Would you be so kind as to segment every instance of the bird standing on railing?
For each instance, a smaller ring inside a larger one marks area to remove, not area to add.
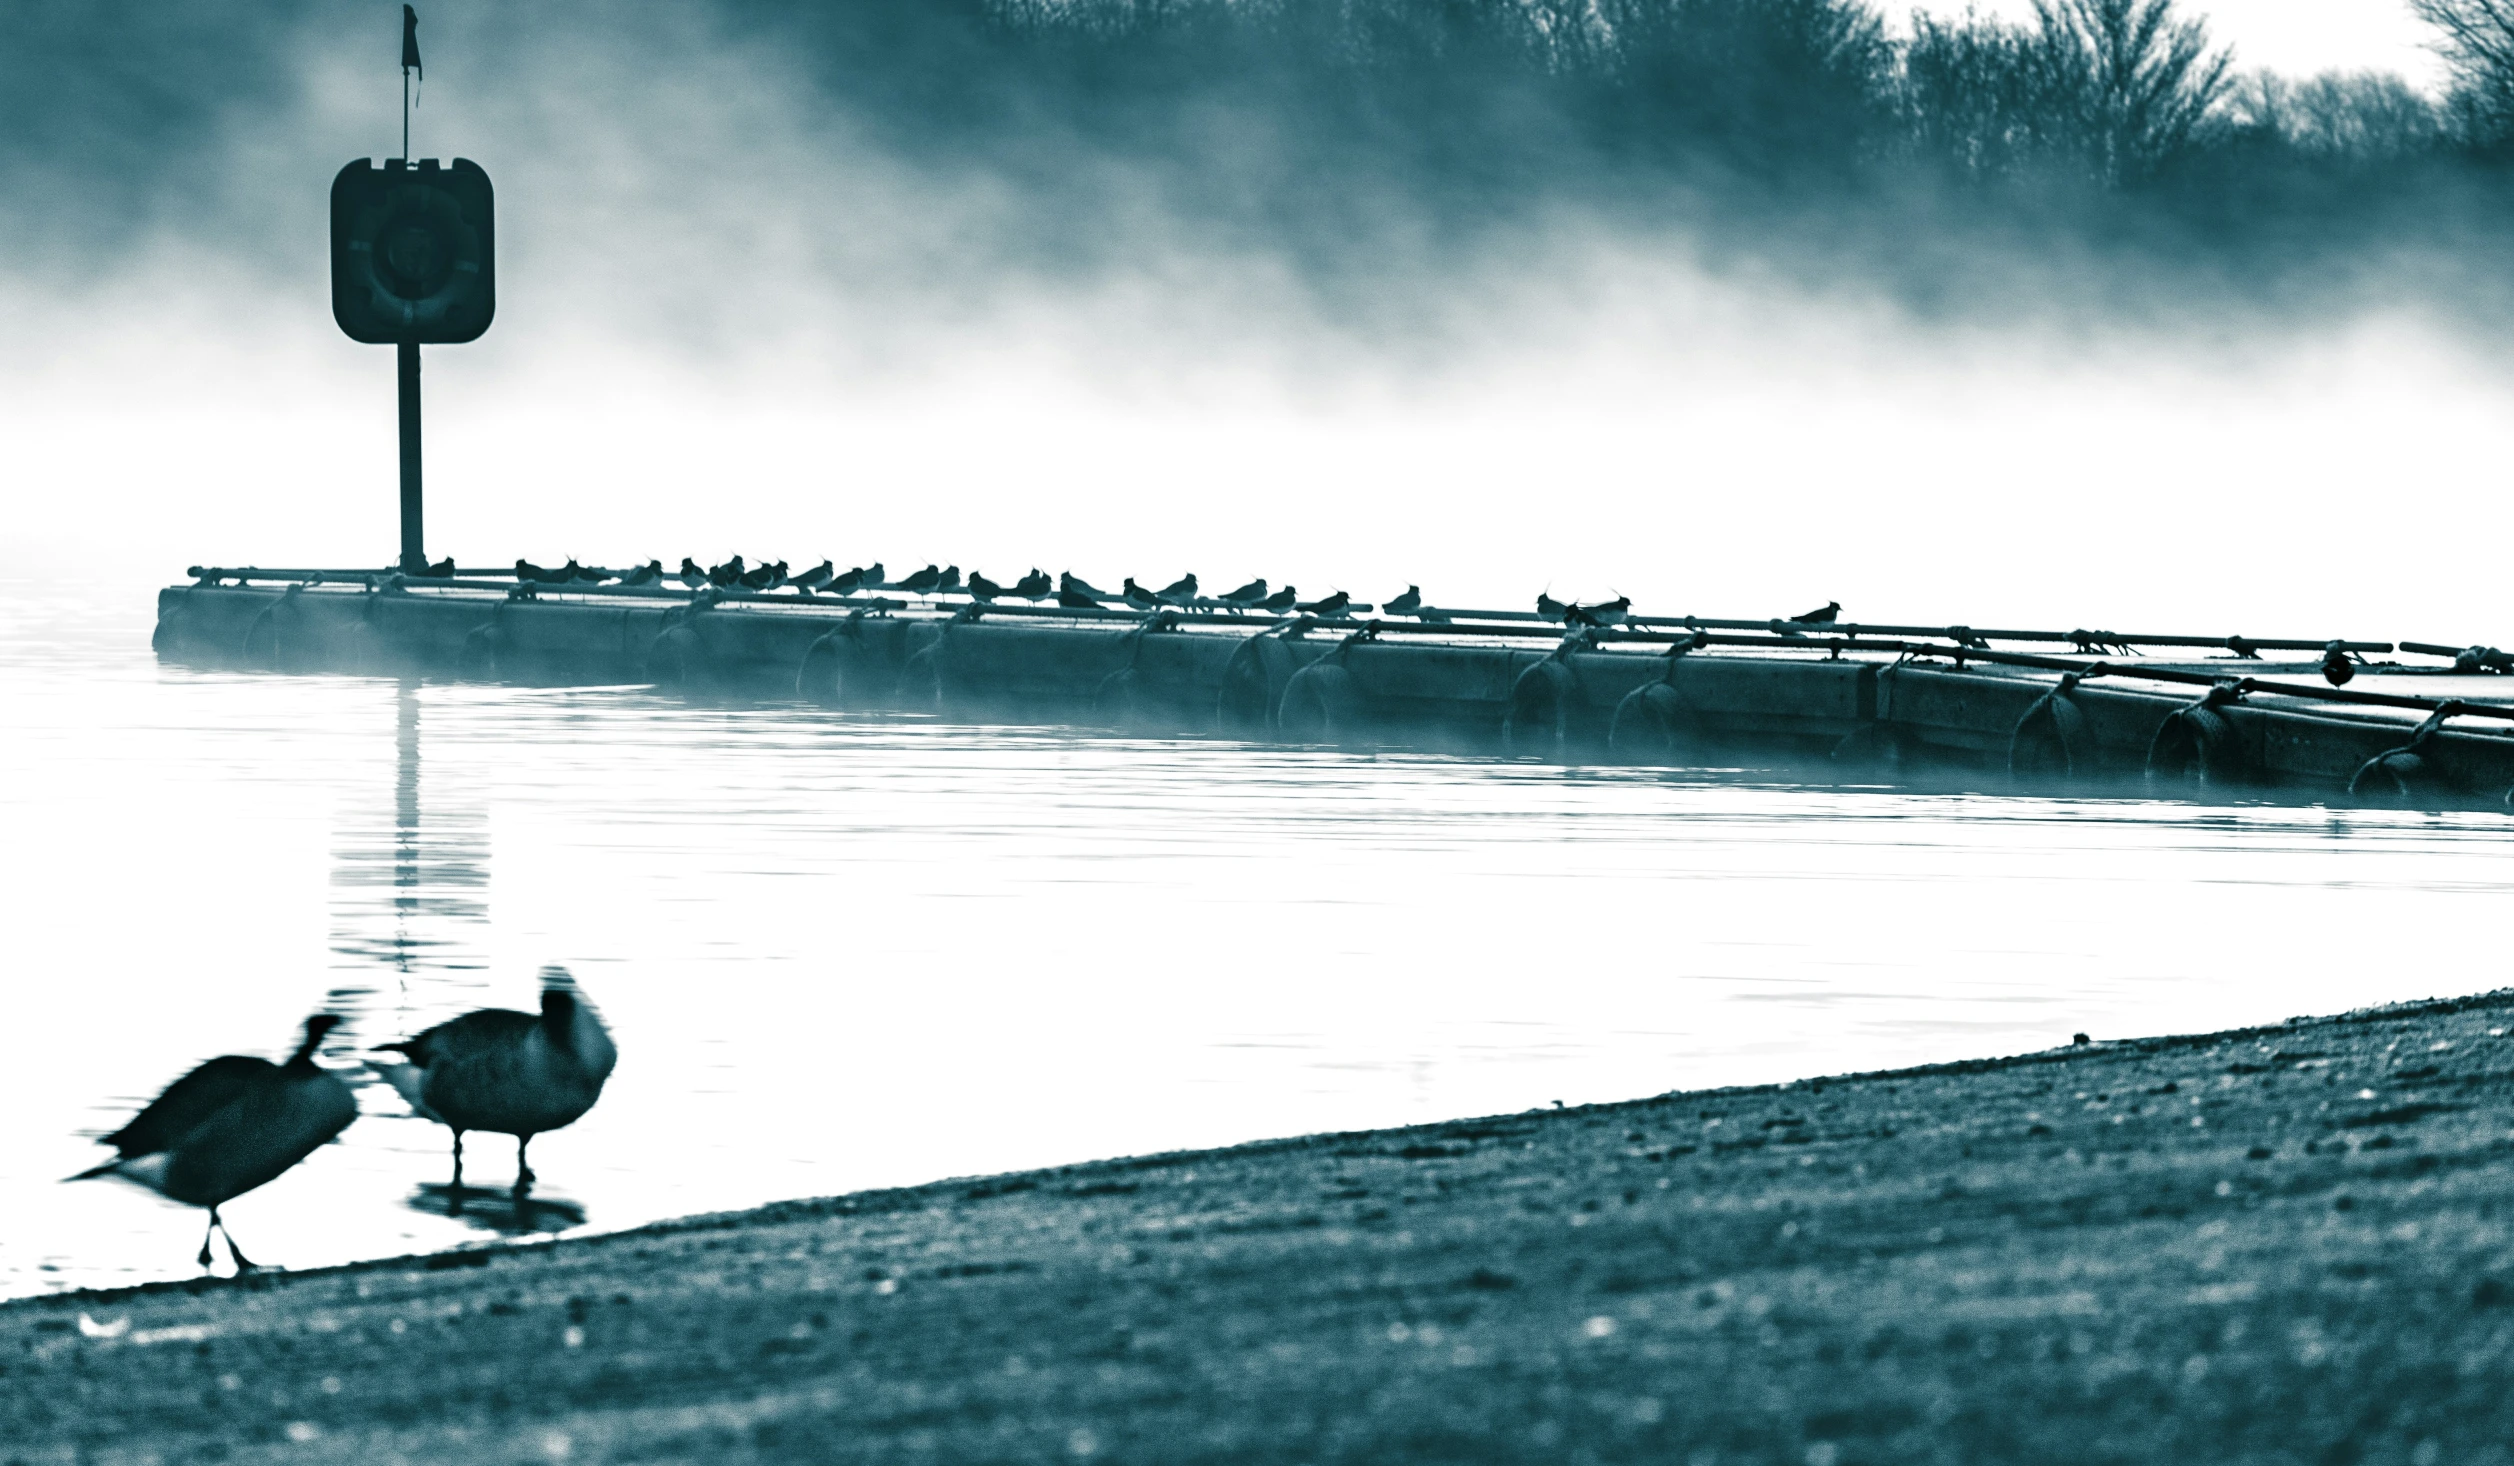
[[[566,567],[567,574],[572,580],[594,584],[600,584],[618,577],[606,569],[582,566],[571,558]]]
[[[663,577],[663,568],[660,560],[656,559],[635,568],[620,580],[622,585],[628,587],[642,587],[658,583]]]
[[[897,588],[915,595],[924,596],[932,594],[941,582],[942,572],[938,566],[930,563],[927,567],[908,576],[898,583]]]
[[[1009,592],[1014,596],[1035,601],[1047,597],[1054,589],[1053,582],[1040,569],[1033,567]]]
[[[709,568],[707,573],[710,583],[721,588],[728,588],[738,583],[746,572],[746,565],[742,556],[736,554],[727,561]]]
[[[1261,577],[1216,598],[1217,604],[1236,610],[1243,610],[1253,607],[1265,599],[1268,594],[1268,582]]]
[[[428,578],[447,579],[454,578],[457,572],[453,557],[447,557],[423,569],[420,573]]]
[[[1564,621],[1570,608],[1567,603],[1555,600],[1547,593],[1541,592],[1535,602],[1536,612],[1549,621]]]
[[[1103,603],[1094,597],[1072,589],[1060,589],[1055,594],[1055,600],[1060,607],[1068,609],[1097,609]]]
[[[518,1138],[515,1194],[522,1197],[536,1179],[528,1166],[527,1149],[533,1136],[570,1125],[594,1106],[616,1062],[616,1049],[603,1022],[563,967],[545,967],[539,1015],[500,1009],[477,1010],[431,1028],[408,1040],[378,1047],[406,1055],[410,1062],[373,1065],[421,1117],[445,1124],[453,1133],[452,1203],[458,1208],[462,1197],[463,1135],[474,1129]]]
[[[1279,614],[1292,610],[1297,601],[1297,588],[1288,584],[1254,604],[1254,608],[1273,614]]]
[[[820,564],[791,579],[790,583],[807,596],[832,582],[836,574],[833,561],[826,558]]]
[[[1133,577],[1129,576],[1123,580],[1122,598],[1129,607],[1141,611],[1150,611],[1158,608],[1160,603],[1153,593],[1137,584]]]
[[[552,573],[520,557],[516,560],[512,573],[517,583],[546,583]]]
[[[1404,593],[1385,602],[1382,609],[1390,614],[1412,616],[1418,611],[1422,603],[1418,586],[1410,584]]]
[[[960,570],[955,564],[946,567],[937,581],[933,593],[937,595],[955,593],[962,589],[962,579]]]
[[[1163,604],[1182,607],[1191,604],[1196,597],[1198,588],[1198,577],[1191,572],[1153,594],[1155,600]]]
[[[1837,621],[1841,608],[1839,601],[1829,601],[1825,606],[1788,618],[1792,621],[1801,624],[1831,624]]]
[[[867,584],[867,568],[855,567],[836,575],[827,586],[832,594],[843,596],[852,594]]]
[[[1296,604],[1296,609],[1317,615],[1331,617],[1343,615],[1351,605],[1351,599],[1348,593],[1338,591],[1314,601]]]
[[[1068,571],[1063,573],[1060,579],[1059,588],[1063,592],[1088,598],[1095,604],[1119,598],[1090,584]]]
[[[988,579],[980,572],[973,570],[968,575],[966,587],[969,595],[980,602],[991,602],[1004,592],[1004,587]]]
[[[1620,624],[1627,619],[1631,602],[1629,596],[1619,596],[1616,600],[1574,607],[1582,619],[1580,624],[1601,628]]]
[[[344,1081],[313,1063],[313,1054],[339,1018],[324,1012],[306,1020],[304,1040],[285,1065],[235,1054],[211,1059],[177,1080],[120,1130],[102,1139],[119,1157],[68,1179],[114,1176],[140,1184],[178,1202],[208,1208],[209,1219],[198,1261],[205,1269],[212,1261],[211,1236],[226,1231],[221,1205],[278,1177],[345,1129],[358,1114],[354,1097]],[[240,1272],[254,1268],[228,1232],[230,1254]]]

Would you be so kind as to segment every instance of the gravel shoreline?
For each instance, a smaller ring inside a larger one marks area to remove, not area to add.
[[[0,1303],[0,1462],[1162,1462],[1626,1461],[1844,1466],[1883,1462],[2514,1462],[2514,990],[2220,1034],[2093,1044],[2003,1059],[1126,1160],[761,1208],[601,1237]]]

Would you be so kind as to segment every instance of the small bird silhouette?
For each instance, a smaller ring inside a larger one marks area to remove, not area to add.
[[[586,583],[599,584],[618,578],[613,572],[600,568],[583,566],[571,559],[565,568],[567,573],[573,580]]]
[[[1271,613],[1279,614],[1293,609],[1297,600],[1296,587],[1287,584],[1257,603],[1254,608]]]
[[[1348,593],[1338,591],[1314,601],[1296,604],[1296,609],[1318,615],[1331,617],[1342,615],[1352,603]]]
[[[864,568],[864,578],[860,586],[864,589],[875,589],[884,588],[886,584],[886,569],[882,562],[877,561]]]
[[[1012,588],[1010,594],[1024,599],[1039,600],[1050,594],[1054,588],[1053,583],[1042,571],[1035,567]]]
[[[1095,603],[1103,602],[1120,598],[1094,586],[1066,571],[1060,578],[1059,587],[1061,591],[1090,598]]]
[[[1829,601],[1826,605],[1789,618],[1791,621],[1802,624],[1830,624],[1837,621],[1841,608],[1839,601]]]
[[[942,571],[935,565],[930,563],[927,567],[910,575],[898,583],[897,588],[919,596],[931,595],[942,580]]]
[[[1412,616],[1418,611],[1421,605],[1419,586],[1409,585],[1406,592],[1385,602],[1383,608],[1389,614]]]
[[[807,595],[830,584],[835,576],[834,562],[826,558],[819,565],[791,578],[790,583]]]
[[[748,571],[740,577],[740,583],[747,589],[762,591],[772,589],[783,582],[786,577],[786,568],[783,561],[758,566]]]
[[[1555,600],[1542,591],[1536,601],[1536,611],[1545,619],[1558,622],[1566,619],[1569,607],[1566,603]]]
[[[1153,593],[1156,600],[1165,604],[1180,606],[1187,605],[1195,599],[1198,589],[1198,577],[1191,572],[1157,592]]]
[[[454,578],[457,573],[454,558],[448,557],[422,569],[420,574],[430,578],[447,579]]]
[[[854,567],[835,576],[829,583],[827,588],[831,593],[842,596],[851,594],[867,584],[868,571],[866,567]]]
[[[961,572],[955,564],[946,567],[935,586],[935,594],[953,593],[962,589]]]
[[[338,1135],[357,1115],[356,1099],[343,1080],[312,1062],[321,1041],[341,1020],[321,1012],[307,1019],[302,1043],[285,1065],[235,1054],[208,1060],[177,1080],[120,1130],[102,1139],[118,1152],[117,1158],[68,1179],[81,1180],[110,1175],[135,1182],[178,1202],[208,1208],[209,1219],[198,1261],[205,1269],[212,1262],[211,1237],[227,1230],[218,1210],[223,1204],[276,1178]],[[254,1267],[227,1232],[230,1253],[240,1272]]]
[[[1093,596],[1071,589],[1059,589],[1054,595],[1059,606],[1068,609],[1095,609],[1101,605],[1101,601]]]
[[[971,597],[982,602],[991,602],[1004,592],[1004,587],[984,577],[982,573],[972,570],[967,577],[966,589]]]
[[[746,565],[742,556],[736,554],[726,562],[708,568],[708,580],[717,587],[731,587],[740,581],[746,572]]]
[[[697,565],[690,557],[684,556],[675,577],[687,588],[694,591],[709,582],[709,573]]]
[[[1154,594],[1139,585],[1130,575],[1123,582],[1123,599],[1131,608],[1142,611],[1155,610],[1160,603]]]
[[[516,562],[512,574],[519,583],[548,583],[552,572],[519,557]]]
[[[1268,582],[1261,577],[1217,598],[1219,604],[1236,608],[1245,608],[1253,606],[1265,599],[1268,594]]]
[[[453,1133],[453,1200],[458,1207],[462,1193],[462,1136],[473,1129],[517,1137],[516,1195],[527,1193],[535,1179],[526,1160],[532,1137],[571,1124],[594,1106],[616,1062],[617,1051],[602,1021],[563,967],[545,967],[539,1015],[500,1009],[477,1010],[435,1026],[406,1041],[380,1045],[379,1050],[403,1053],[410,1061],[372,1066],[409,1102],[417,1115],[446,1125]]]
[[[1631,602],[1629,596],[1619,596],[1616,600],[1580,606],[1576,608],[1585,618],[1584,624],[1596,627],[1607,627],[1623,623],[1627,618]]]
[[[621,585],[629,587],[641,587],[658,583],[664,577],[661,561],[657,559],[635,568],[621,579]]]

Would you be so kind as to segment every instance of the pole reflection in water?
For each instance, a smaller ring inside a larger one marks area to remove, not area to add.
[[[377,1046],[409,1038],[456,1010],[488,998],[494,987],[484,940],[490,925],[490,827],[483,790],[462,788],[451,769],[429,782],[425,774],[422,685],[405,679],[394,686],[394,759],[390,824],[373,817],[364,801],[352,803],[335,836],[332,878],[333,1011],[354,1016],[347,1041],[330,1046],[331,1058],[353,1064],[369,1126],[442,1136],[418,1109],[416,1095],[374,1081],[409,1068],[396,1055],[376,1053]],[[423,1180],[411,1189],[405,1205],[423,1213],[502,1233],[557,1230],[586,1223],[586,1209],[564,1196]]]

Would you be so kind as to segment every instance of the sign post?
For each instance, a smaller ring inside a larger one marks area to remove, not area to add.
[[[376,165],[366,158],[351,161],[335,176],[331,192],[331,282],[334,319],[352,340],[396,347],[399,391],[401,569],[408,575],[425,570],[422,500],[420,345],[468,343],[485,333],[495,314],[494,192],[486,172],[468,159],[411,161],[407,155],[407,80],[416,63],[415,17],[405,6],[405,156]]]

